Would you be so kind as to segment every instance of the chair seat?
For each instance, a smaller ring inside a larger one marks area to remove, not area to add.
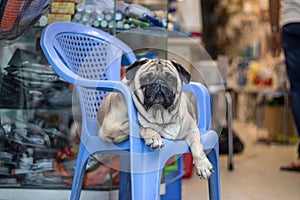
[[[153,165],[155,159],[159,158],[161,163],[160,168],[164,168],[164,165],[170,157],[170,155],[176,155],[185,153],[190,151],[189,147],[184,140],[170,140],[162,138],[164,144],[164,148],[160,150],[154,150],[144,145],[144,141],[141,139],[139,139],[143,150],[142,154],[135,155],[135,159],[142,159],[148,164],[144,165],[148,168],[143,168],[142,170],[150,171],[156,169]],[[86,150],[92,154],[96,153],[119,154],[125,155],[126,154],[130,154],[129,149],[130,151],[130,143],[129,139],[121,143],[117,144],[109,142],[103,140],[97,136],[88,136],[88,141],[84,141]],[[201,134],[201,140],[203,144],[203,148],[207,151],[213,149],[215,145],[218,140],[218,134],[214,131],[211,130]],[[144,154],[148,154],[147,159],[143,159]],[[139,172],[141,170],[136,169],[135,172]],[[99,149],[99,145],[101,145],[101,150]]]

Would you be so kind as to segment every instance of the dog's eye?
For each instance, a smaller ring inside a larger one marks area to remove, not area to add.
[[[155,74],[151,73],[146,73],[148,74],[144,74],[140,79],[141,84],[146,84],[152,82],[155,78]]]
[[[141,77],[141,82],[143,83],[147,83],[151,80],[147,77],[143,77],[142,79]]]
[[[169,78],[168,76],[168,81],[171,82],[175,82],[176,80],[174,77],[170,76]]]
[[[176,78],[169,73],[166,73],[165,76],[166,80],[171,83],[176,82]]]
[[[150,80],[150,76],[145,76],[140,79],[141,84],[145,84],[150,82],[151,78]]]

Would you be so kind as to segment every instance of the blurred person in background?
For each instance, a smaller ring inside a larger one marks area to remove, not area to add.
[[[282,170],[288,170],[300,172],[300,105],[300,0],[269,0],[269,12],[271,32],[270,39],[270,50],[273,57],[279,56],[282,49],[284,54],[285,58],[286,69],[290,84],[291,109],[293,114],[297,130],[298,138],[298,156],[296,160],[286,165],[281,167]]]

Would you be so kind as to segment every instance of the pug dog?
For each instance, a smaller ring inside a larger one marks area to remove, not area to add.
[[[200,133],[197,124],[197,119],[193,106],[187,96],[182,90],[183,83],[189,83],[190,79],[190,74],[185,70],[183,66],[173,60],[157,59],[151,59],[143,58],[138,60],[126,69],[125,77],[122,81],[129,85],[132,93],[132,97],[137,111],[140,128],[140,137],[144,140],[146,145],[153,149],[158,150],[164,147],[162,138],[173,140],[185,140],[189,146],[191,150],[195,167],[198,175],[203,179],[207,179],[211,176],[213,169],[212,165],[207,158],[200,140]],[[99,106],[98,114],[99,136],[104,139],[110,142],[119,143],[128,139],[129,135],[129,129],[127,107],[123,95],[116,92],[110,92]]]

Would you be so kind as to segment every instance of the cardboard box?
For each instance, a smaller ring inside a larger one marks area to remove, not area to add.
[[[285,115],[284,111],[285,113],[284,106],[282,105],[265,105],[264,108],[264,125],[267,130],[269,134],[269,137],[271,141],[285,142],[293,141],[294,140],[296,136],[295,131],[296,131],[293,117],[290,109],[290,107]]]
[[[74,14],[75,12],[75,3],[69,2],[52,2],[51,7],[51,13],[54,14]]]
[[[55,22],[71,22],[71,15],[67,14],[48,14],[48,24]]]

